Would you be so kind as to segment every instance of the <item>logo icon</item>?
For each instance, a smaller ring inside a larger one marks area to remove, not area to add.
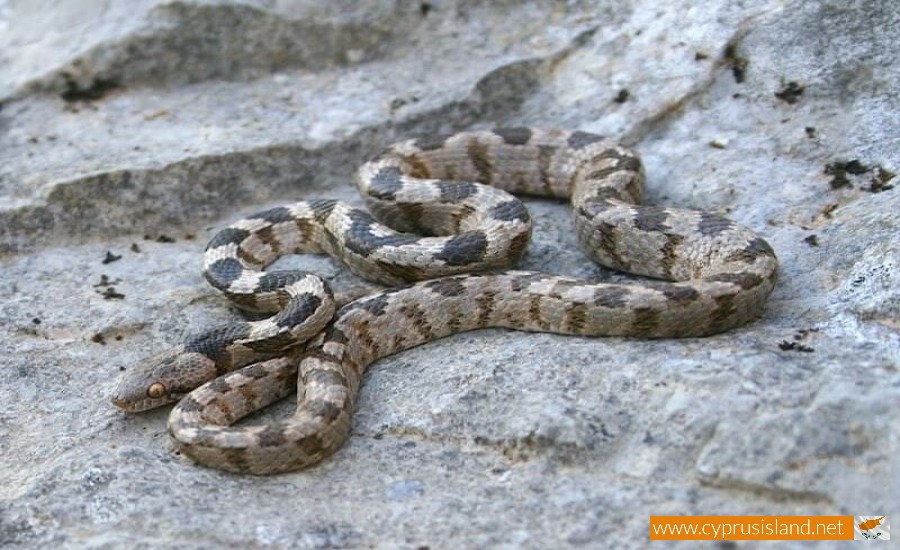
[[[890,540],[890,525],[887,516],[854,516],[854,540],[871,540],[875,539],[882,540]]]

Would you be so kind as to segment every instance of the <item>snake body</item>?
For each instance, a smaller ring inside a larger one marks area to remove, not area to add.
[[[348,436],[353,404],[364,370],[378,359],[454,333],[490,327],[588,336],[683,337],[711,335],[739,326],[759,316],[777,277],[777,260],[771,247],[750,229],[709,212],[640,205],[644,173],[637,154],[609,139],[579,131],[509,128],[429,137],[397,143],[359,169],[356,182],[372,214],[333,200],[310,200],[268,210],[239,221],[218,233],[206,247],[204,277],[242,309],[278,313],[263,321],[234,323],[211,329],[131,370],[121,381],[113,403],[130,413],[178,400],[169,417],[168,429],[180,450],[199,464],[240,473],[271,474],[304,468],[335,452]],[[539,272],[509,270],[526,249],[532,222],[523,204],[508,192],[570,199],[577,236],[585,251],[602,266],[659,279],[630,285],[588,282]],[[285,253],[329,253],[359,275],[388,287],[346,304],[336,312],[331,292],[318,277],[294,271],[264,271],[265,267]],[[231,426],[238,420],[296,390],[297,412],[288,419],[261,426]]]

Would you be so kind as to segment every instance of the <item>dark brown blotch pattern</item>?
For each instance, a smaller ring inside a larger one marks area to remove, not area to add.
[[[715,236],[726,232],[732,230],[735,226],[734,222],[726,218],[706,212],[702,211],[699,214],[700,218],[697,227],[699,232],[705,236]]]
[[[490,154],[488,146],[480,141],[476,138],[472,138],[467,143],[467,155],[478,173],[478,182],[488,185],[492,183],[493,175],[493,168],[490,158]]]
[[[613,309],[618,309],[626,307],[628,303],[628,298],[631,294],[631,291],[625,287],[617,286],[604,286],[599,287],[595,290],[593,300],[595,305]]]
[[[205,250],[211,250],[230,244],[234,244],[238,245],[252,234],[248,231],[243,229],[232,227],[228,227],[218,232],[217,232],[207,245]]]
[[[219,367],[231,367],[231,346],[234,341],[247,338],[250,333],[250,324],[241,322],[237,322],[217,326],[190,337],[184,342],[184,348],[187,353],[197,353],[210,359]]]
[[[738,272],[736,273],[723,273],[714,275],[706,278],[710,281],[723,282],[734,284],[740,287],[744,290],[748,290],[757,287],[763,282],[763,278],[756,273],[748,272]]]
[[[223,290],[227,290],[230,285],[235,281],[240,278],[244,270],[243,266],[237,258],[223,258],[212,263],[204,272],[205,278],[216,288]]]
[[[694,288],[688,285],[670,284],[663,284],[665,285],[660,285],[658,289],[662,292],[667,299],[680,304],[687,304],[695,301],[700,298],[701,294]]]
[[[636,206],[634,214],[634,227],[640,230],[650,232],[665,232],[671,229],[666,223],[669,218],[669,213],[665,208],[650,206]]]
[[[678,251],[684,239],[681,235],[667,234],[665,242],[660,251],[660,261],[663,272],[663,276],[668,279],[672,279],[674,267],[680,262]]]
[[[373,197],[382,200],[396,200],[396,195],[403,187],[403,174],[399,167],[392,166],[387,166],[382,168],[374,177],[369,180],[368,194]]]
[[[456,277],[445,277],[425,283],[425,287],[442,296],[449,297],[455,297],[460,296],[466,292],[466,288],[462,281],[463,279]]]
[[[440,180],[434,183],[440,191],[440,202],[453,203],[459,202],[478,193],[478,188],[475,184],[467,182]]]
[[[516,221],[524,223],[530,223],[531,219],[529,214],[523,203],[517,199],[510,199],[512,200],[502,202],[492,207],[489,211],[490,216],[495,220],[507,222]]]
[[[655,336],[660,325],[660,311],[654,308],[648,307],[642,307],[634,309],[634,316],[632,326],[631,334],[635,336],[650,337]]]
[[[440,252],[435,255],[435,259],[441,261],[450,266],[463,266],[475,264],[481,261],[484,257],[487,251],[488,241],[486,235],[481,231],[471,231],[449,238]]]

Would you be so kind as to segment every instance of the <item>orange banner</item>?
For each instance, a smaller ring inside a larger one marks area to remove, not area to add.
[[[854,516],[650,516],[650,540],[854,540]]]

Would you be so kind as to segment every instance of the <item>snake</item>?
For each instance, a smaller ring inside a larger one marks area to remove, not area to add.
[[[367,209],[330,199],[311,199],[273,208],[241,219],[215,234],[204,251],[203,273],[207,281],[241,309],[273,314],[263,320],[230,322],[187,337],[184,342],[125,371],[111,401],[129,414],[175,402],[166,425],[177,450],[200,465],[241,474],[278,474],[308,467],[335,453],[349,436],[353,408],[365,370],[381,358],[457,333],[491,327],[589,337],[683,338],[708,336],[739,327],[759,317],[777,280],[778,262],[772,247],[752,229],[712,212],[641,204],[645,176],[639,154],[612,139],[584,131],[514,127],[424,136],[395,143],[357,169],[355,180]],[[516,194],[569,200],[578,243],[592,260],[605,267],[643,277],[628,283],[595,282],[514,267],[529,245],[532,217]],[[376,291],[340,304],[322,278],[300,271],[265,269],[280,257],[298,253],[328,253],[356,274],[379,285]],[[237,421],[297,391],[297,408],[288,418],[257,425]]]

